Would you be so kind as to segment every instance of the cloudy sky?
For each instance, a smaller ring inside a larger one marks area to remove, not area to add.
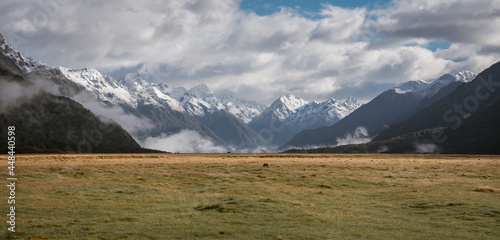
[[[192,87],[203,82],[216,92],[232,92],[239,96],[268,104],[279,96],[290,92],[307,100],[324,100],[331,97],[341,100],[351,96],[366,102],[388,88],[409,80],[436,78],[445,73],[466,70],[478,72],[500,60],[500,0],[381,0],[377,1],[351,0],[254,0],[159,0],[145,1],[129,0],[88,1],[48,0],[41,1],[21,0],[2,0],[0,4],[0,31],[11,44],[26,55],[50,65],[60,65],[74,68],[93,67],[118,79],[126,72],[138,71],[148,78],[175,86]]]

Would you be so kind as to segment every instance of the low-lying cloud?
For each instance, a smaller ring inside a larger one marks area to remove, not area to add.
[[[347,135],[343,138],[337,138],[336,140],[337,142],[336,146],[340,146],[354,144],[361,144],[366,143],[371,141],[371,139],[367,130],[365,127],[359,126],[361,127],[356,128],[354,132],[351,134],[352,133],[345,134]]]
[[[388,152],[390,150],[388,146],[384,145],[380,146],[377,150],[377,153],[381,153]]]
[[[0,78],[0,113],[5,113],[19,106],[24,103],[28,102],[37,94],[42,90],[38,87],[33,85],[24,84],[17,82],[10,81],[6,81]]]
[[[126,113],[121,107],[115,106],[104,106],[94,98],[85,94],[79,94],[72,97],[74,101],[78,102],[88,109],[100,118],[100,120],[106,122],[110,122],[110,119],[117,123],[121,126],[131,135],[137,140],[141,132],[144,132],[154,128],[154,124],[150,120],[145,118],[141,118],[132,114]]]
[[[436,144],[432,143],[415,143],[415,148],[417,153],[436,153],[439,151],[439,147]]]
[[[226,148],[217,145],[212,141],[208,138],[205,138],[195,131],[191,130],[183,130],[178,133],[171,135],[162,134],[160,137],[149,137],[140,143],[142,147],[176,153],[222,153],[227,151]]]

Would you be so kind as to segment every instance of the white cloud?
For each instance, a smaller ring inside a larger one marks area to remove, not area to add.
[[[344,138],[338,138],[336,139],[337,143],[336,146],[340,146],[354,144],[361,144],[366,143],[371,141],[371,139],[368,132],[366,128],[365,128],[361,126],[357,128],[356,128],[354,132],[352,134],[348,133]]]
[[[163,134],[159,137],[149,137],[142,141],[141,146],[148,148],[166,151],[176,153],[223,153],[227,150],[223,147],[215,145],[210,139],[202,137],[199,133],[191,130],[183,130],[179,132],[179,133],[167,136],[168,135]]]
[[[242,97],[267,103],[288,92],[294,92],[309,100],[322,100],[332,97],[342,100],[349,93],[362,100],[370,100],[386,85],[395,85],[408,80],[436,78],[445,73],[466,70],[480,71],[498,60],[500,56],[500,32],[496,30],[500,24],[500,4],[493,0],[466,1],[462,0],[437,1],[425,0],[408,0],[396,1],[386,9],[368,10],[364,8],[345,9],[325,4],[317,19],[311,19],[291,9],[284,8],[272,15],[262,16],[240,10],[238,0],[104,1],[44,1],[45,5],[26,0],[8,0],[0,2],[0,32],[17,47],[35,58],[51,64],[69,67],[82,67],[91,66],[110,72],[121,67],[134,67],[143,62],[165,66],[156,71],[152,68],[138,70],[146,71],[157,79],[173,86],[191,87],[205,81],[214,91],[229,90]],[[450,49],[434,52],[426,49],[429,43],[436,40],[451,42]],[[343,92],[347,87],[351,91]]]
[[[88,96],[85,94],[79,94],[72,97],[73,100],[81,104],[92,112],[99,117],[100,117],[101,121],[110,122],[109,119],[110,119],[117,123],[122,127],[137,140],[141,132],[145,132],[154,128],[153,123],[149,119],[141,118],[132,114],[127,113],[120,107],[115,106],[111,107],[107,106],[105,107],[92,96]]]
[[[40,92],[40,89],[34,86],[26,84],[22,84],[18,82],[10,81],[4,81],[3,78],[0,82],[0,113],[5,113],[10,111],[18,107],[24,103],[29,102],[36,94]]]
[[[415,144],[416,152],[419,153],[436,153],[439,151],[439,147],[437,145],[430,143],[425,144],[421,143],[417,143]]]
[[[500,41],[500,33],[497,29],[500,23],[499,10],[500,12],[500,4],[495,0],[451,0],[445,1],[423,0],[407,0],[405,1],[395,1],[393,7],[381,11],[381,16],[380,23],[384,34],[389,34],[396,37],[406,37],[433,39],[439,39],[451,42],[460,43],[468,43],[479,44],[485,46],[497,46]]]

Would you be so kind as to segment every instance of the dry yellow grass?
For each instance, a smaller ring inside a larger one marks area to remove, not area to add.
[[[500,209],[500,156],[426,155],[400,155],[258,154],[92,154],[88,155],[19,155],[17,161],[18,186],[17,193],[17,234],[8,235],[6,221],[1,220],[2,238],[27,239],[45,238],[53,239],[391,239],[500,239]],[[2,196],[7,196],[7,187],[0,188]],[[0,206],[7,211],[7,198]],[[7,169],[6,160],[1,163],[2,169]],[[269,167],[262,167],[265,162]]]

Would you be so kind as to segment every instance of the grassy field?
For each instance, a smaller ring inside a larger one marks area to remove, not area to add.
[[[275,239],[500,239],[500,156],[398,155],[227,154],[140,154],[136,155],[18,155],[16,169],[18,179],[16,193],[16,234],[7,234],[7,159],[2,157],[0,176],[4,183],[0,190],[2,219],[0,223],[2,239]],[[262,166],[268,162],[268,169]]]

